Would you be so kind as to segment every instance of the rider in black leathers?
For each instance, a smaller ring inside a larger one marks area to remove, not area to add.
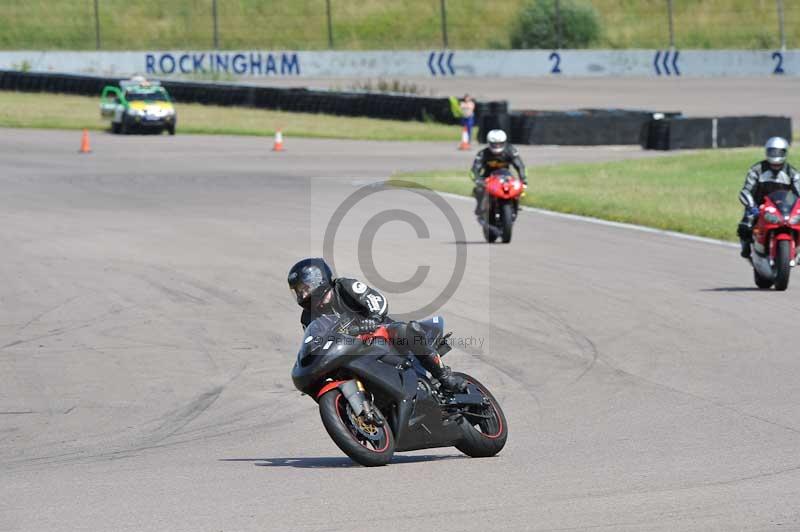
[[[461,377],[453,374],[450,368],[444,365],[435,348],[427,342],[424,330],[418,322],[412,321],[405,323],[392,321],[388,316],[388,302],[380,292],[355,279],[345,278],[333,278],[331,269],[322,258],[308,258],[298,262],[289,270],[288,281],[290,289],[294,292],[297,302],[303,308],[301,323],[304,329],[315,319],[324,314],[335,314],[351,321],[347,326],[350,334],[363,334],[371,332],[381,325],[389,324],[390,338],[396,346],[400,346],[416,356],[422,364],[442,385],[444,389],[450,392],[464,391],[467,382]]]
[[[484,194],[484,179],[494,171],[500,169],[506,169],[513,165],[523,183],[527,187],[527,180],[525,167],[519,155],[518,149],[508,143],[506,133],[501,130],[492,130],[487,133],[488,146],[476,154],[471,171],[474,182],[473,194],[477,202],[475,210],[475,215],[480,215],[481,202]]]
[[[765,148],[767,158],[752,166],[749,170],[743,187],[739,195],[739,199],[745,209],[744,215],[739,224],[737,231],[741,244],[741,256],[748,259],[751,255],[752,231],[759,213],[759,207],[763,202],[763,198],[776,190],[791,190],[800,197],[800,175],[796,169],[786,162],[789,144],[786,140],[780,137],[772,137],[767,142]]]

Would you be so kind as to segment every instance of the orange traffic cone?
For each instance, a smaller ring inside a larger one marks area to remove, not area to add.
[[[283,151],[284,149],[283,144],[283,140],[282,131],[279,129],[275,131],[274,143],[272,151]]]
[[[82,137],[80,146],[79,153],[91,153],[89,138],[88,129],[83,129]]]
[[[462,130],[461,141],[458,148],[460,150],[470,150],[470,140],[467,127],[465,126]]]

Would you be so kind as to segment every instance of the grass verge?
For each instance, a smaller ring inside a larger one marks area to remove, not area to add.
[[[737,200],[747,169],[763,155],[761,149],[710,150],[675,156],[617,162],[529,167],[529,194],[522,200],[525,205],[561,212],[589,216],[724,240],[736,241],[736,226],[741,215],[741,206]],[[471,195],[472,183],[463,169],[413,173],[400,173],[393,176],[392,182],[408,181],[440,191],[466,195]]]
[[[90,1],[5,0],[0,3],[0,49],[29,49],[93,50],[97,48],[94,5],[98,5],[100,48],[104,50],[206,50],[213,45],[216,25],[220,49],[302,50],[326,49],[330,46],[327,29],[326,2],[319,0],[288,2],[277,0],[227,0],[218,2],[217,25],[214,24],[212,2],[208,0],[104,0],[96,4]],[[437,49],[442,46],[442,4],[446,7],[448,46],[454,49],[505,48],[509,45],[507,28],[517,17],[522,5],[530,0],[505,0],[498,2],[479,0],[453,0],[442,2],[435,0],[336,0],[330,2],[333,46],[337,49]],[[777,7],[775,0],[675,0],[673,7],[675,45],[679,48],[757,48],[774,49],[779,46]],[[598,10],[603,35],[592,46],[596,48],[664,48],[670,40],[667,2],[663,0],[580,0]],[[796,47],[800,36],[800,4],[795,0],[784,0],[785,34],[790,47]]]
[[[388,140],[420,140],[425,141],[452,140],[458,137],[458,130],[446,125],[409,121],[398,121],[304,113],[294,113],[235,107],[208,106],[197,104],[176,104],[178,119],[178,133],[246,135],[266,136],[273,135],[276,129],[281,128],[285,136],[343,139]],[[100,118],[99,109],[99,98],[41,93],[0,92],[0,127],[13,127],[59,129],[86,129],[100,130],[109,128],[109,122]]]

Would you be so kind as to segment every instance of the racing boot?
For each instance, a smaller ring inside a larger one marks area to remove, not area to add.
[[[476,205],[474,213],[475,215],[480,217],[482,213],[481,205],[483,196],[483,188],[476,185],[473,190],[473,195],[476,200]]]
[[[740,239],[741,250],[740,255],[746,259],[750,259],[751,255],[752,230],[752,226],[749,220],[745,219],[738,224],[737,233]]]
[[[747,259],[751,259],[751,242],[743,239],[740,239],[741,250],[740,253],[741,257]]]
[[[415,355],[426,370],[430,372],[433,377],[440,382],[443,389],[448,392],[453,393],[465,391],[467,383],[462,377],[452,374],[451,370],[448,366],[444,365],[438,352],[426,337],[425,332],[420,323],[412,320],[406,324],[405,331],[405,337],[411,352]],[[438,340],[434,342],[438,346]]]
[[[440,356],[437,353],[433,352],[426,355],[417,355],[422,364],[432,375],[436,379],[440,382],[443,389],[450,393],[461,393],[466,391],[467,383],[463,377],[453,374],[451,368],[443,364]]]
[[[466,391],[467,387],[467,382],[463,377],[453,374],[451,368],[443,364],[439,374],[433,373],[434,377],[441,382],[444,390],[451,393],[462,393]]]

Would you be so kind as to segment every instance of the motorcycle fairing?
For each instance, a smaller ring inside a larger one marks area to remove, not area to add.
[[[394,432],[398,451],[403,451],[453,445],[464,436],[457,421],[461,418],[458,414],[448,415],[431,390],[426,371],[415,357],[398,353],[386,342],[366,343],[356,338],[336,333],[335,317],[322,316],[310,324],[292,372],[293,381],[298,389],[315,397],[317,392],[326,386],[332,389],[343,385],[348,381],[320,382],[321,376],[330,376],[340,372],[349,373],[358,377],[364,384],[368,392],[380,403],[394,405],[383,413]],[[420,322],[431,345],[437,345],[443,339],[444,321],[440,316]]]

